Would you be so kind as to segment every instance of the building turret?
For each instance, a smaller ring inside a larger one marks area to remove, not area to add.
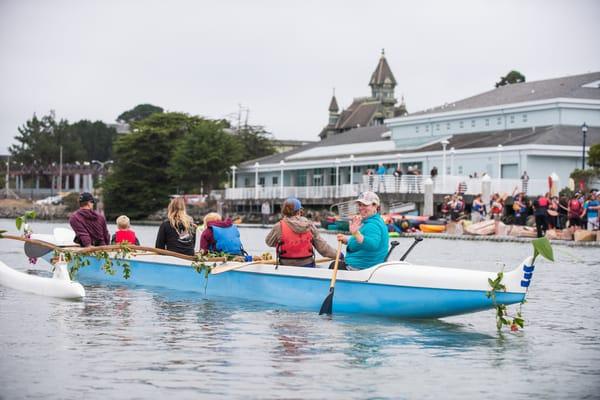
[[[394,112],[393,108],[397,101],[394,94],[394,90],[397,83],[389,66],[385,57],[384,49],[382,49],[381,57],[376,68],[371,77],[369,84],[371,88],[373,98],[381,102],[384,107],[384,111],[383,112],[386,118],[392,117]]]
[[[339,109],[337,101],[335,95],[335,90],[334,88],[332,98],[330,103],[328,111],[329,111],[329,126],[334,127],[337,123],[339,119],[340,114],[339,113]]]

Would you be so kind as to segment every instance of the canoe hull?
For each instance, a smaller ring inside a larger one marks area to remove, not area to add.
[[[331,271],[327,270],[280,266],[277,270],[274,265],[259,265],[249,266],[219,274],[210,274],[207,280],[188,265],[159,263],[151,260],[130,259],[131,277],[126,281],[122,276],[122,268],[113,262],[116,274],[111,276],[102,271],[99,261],[92,257],[90,266],[79,269],[78,278],[83,283],[106,282],[164,288],[198,293],[203,298],[230,297],[279,304],[295,308],[318,311],[329,290]],[[494,303],[486,296],[487,277],[492,277],[496,274],[477,271],[455,270],[480,275],[471,279],[477,283],[461,285],[459,281],[452,287],[426,287],[428,283],[414,284],[421,278],[419,269],[407,272],[413,276],[394,278],[400,268],[413,269],[420,267],[404,263],[391,265],[385,265],[378,269],[355,272],[340,271],[336,285],[333,306],[333,313],[355,313],[406,318],[437,318],[479,311],[492,308]],[[497,303],[514,304],[524,300],[526,291],[522,288],[511,292],[497,293]],[[444,268],[434,268],[440,270],[451,270]],[[407,284],[401,284],[403,278]]]
[[[80,283],[69,280],[36,276],[28,274],[15,270],[0,261],[0,285],[14,289],[43,296],[67,299],[80,299],[85,297],[85,291],[83,287]]]

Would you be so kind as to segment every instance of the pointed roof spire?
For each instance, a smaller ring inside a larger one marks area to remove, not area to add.
[[[378,64],[375,70],[372,75],[369,85],[371,86],[376,85],[383,85],[386,81],[386,80],[394,86],[397,84],[385,57],[385,51],[386,50],[382,49],[381,56]]]
[[[339,107],[335,96],[335,88],[333,88],[333,93],[331,101],[329,107],[328,111],[335,113],[336,113],[339,111]]]

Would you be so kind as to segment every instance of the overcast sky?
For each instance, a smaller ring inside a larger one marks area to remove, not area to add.
[[[5,154],[20,126],[35,113],[43,115],[54,109],[57,116],[73,122],[83,119],[113,122],[120,113],[146,102],[171,110],[213,118],[237,117],[238,105],[249,108],[249,123],[264,125],[276,138],[314,140],[329,118],[327,110],[334,86],[340,108],[348,107],[353,98],[370,95],[368,83],[383,48],[397,82],[396,96],[404,95],[409,113],[490,90],[498,79],[512,69],[520,70],[529,81],[600,70],[600,0],[550,1],[442,1],[226,1],[154,1],[106,0],[66,1],[0,0],[0,154]]]

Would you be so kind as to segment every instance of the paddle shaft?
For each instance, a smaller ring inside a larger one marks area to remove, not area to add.
[[[416,245],[417,244],[424,239],[420,236],[416,236],[414,241],[411,245],[403,255],[400,259],[400,261],[404,261],[408,255]]]
[[[212,270],[211,274],[215,275],[234,270],[242,268],[247,266],[259,264],[270,265],[276,265],[278,261],[274,260],[266,260],[264,261],[258,260],[253,261],[236,265],[227,265],[219,266]],[[315,264],[332,261],[330,258],[323,258],[315,260]]]
[[[340,256],[342,247],[342,243],[340,240],[338,243],[337,253],[336,251],[336,257],[334,265],[333,273],[331,281],[330,288],[333,291],[336,282],[338,269],[339,265]]]
[[[150,252],[160,255],[170,256],[190,261],[195,261],[197,257],[182,254],[163,249],[129,244],[127,247],[132,250]],[[12,235],[3,235],[2,238],[17,240],[47,248],[49,252],[53,250],[62,250],[63,248],[42,240],[33,239]],[[121,245],[107,245],[105,246],[95,246],[79,248],[72,248],[72,251],[82,254],[92,253],[98,251],[118,251],[122,249]],[[216,257],[203,260],[211,262],[227,261],[226,257]]]

